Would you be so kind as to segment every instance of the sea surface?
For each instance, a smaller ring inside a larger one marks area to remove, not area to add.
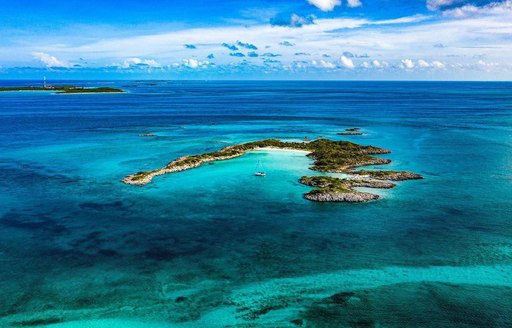
[[[125,94],[56,95],[49,92],[0,92],[0,327],[95,328],[283,327],[512,327],[512,83],[412,82],[282,82],[73,81],[74,85],[123,87]],[[362,204],[313,203],[302,198],[311,189],[298,183],[300,176],[322,174],[308,169],[312,161],[301,152],[260,151],[181,173],[156,177],[152,183],[142,187],[126,185],[119,181],[130,173],[158,168],[179,156],[213,151],[229,145],[268,138],[299,141],[305,137],[342,140],[388,148],[392,162],[382,169],[411,170],[424,176],[424,180],[400,182],[394,190],[378,190],[381,200]],[[364,136],[339,136],[338,131],[360,126]],[[34,85],[40,81],[0,81],[0,85]],[[268,174],[263,178],[253,176],[259,160]]]

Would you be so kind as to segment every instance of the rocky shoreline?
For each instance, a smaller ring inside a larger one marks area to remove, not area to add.
[[[338,192],[335,191],[331,192],[316,193],[310,192],[304,195],[304,198],[311,201],[320,202],[348,202],[352,203],[357,202],[366,202],[379,199],[379,196],[375,194],[364,192],[355,191],[347,192]]]
[[[309,200],[319,202],[365,202],[379,199],[378,195],[367,192],[363,192],[353,189],[358,187],[390,189],[395,187],[394,183],[380,181],[349,178],[344,179],[326,176],[305,176],[300,179],[299,182],[308,186],[317,188],[305,194],[304,197]]]
[[[421,175],[412,172],[406,171],[395,171],[365,170],[361,170],[359,171],[353,171],[352,174],[374,179],[381,180],[397,181],[414,180],[422,179]]]
[[[360,136],[364,135],[363,132],[360,131],[360,128],[348,128],[341,132],[336,133],[339,135],[346,136]]]
[[[191,156],[185,156],[181,157],[170,163],[165,167],[161,169],[152,171],[144,172],[139,172],[128,176],[122,179],[122,182],[133,185],[137,185],[141,186],[150,183],[154,177],[161,175],[180,172],[198,167],[204,164],[209,162],[226,160],[241,156],[244,153],[231,156],[225,156],[208,159],[203,159],[196,161],[190,162]]]
[[[358,187],[373,188],[392,188],[396,185],[388,181],[401,181],[413,179],[422,179],[420,175],[405,171],[388,171],[366,170],[356,171],[355,168],[370,165],[382,165],[390,163],[389,159],[380,158],[372,156],[378,154],[389,154],[390,150],[372,146],[364,146],[346,141],[334,141],[326,139],[320,139],[309,142],[286,142],[275,139],[269,139],[260,141],[246,143],[226,147],[218,151],[198,155],[186,156],[181,157],[169,163],[165,167],[150,171],[142,171],[127,176],[121,180],[123,183],[140,186],[150,183],[154,177],[161,175],[175,173],[195,168],[207,163],[232,159],[241,156],[250,151],[263,149],[292,150],[306,152],[308,157],[314,159],[314,164],[310,169],[321,172],[347,173],[351,178],[343,179],[324,176],[302,177],[300,183],[317,188],[303,195],[306,199],[318,202],[365,202],[378,199],[378,195],[353,189]]]

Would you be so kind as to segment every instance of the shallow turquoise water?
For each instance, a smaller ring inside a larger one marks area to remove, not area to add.
[[[131,92],[123,95],[55,95],[39,93],[0,93],[0,286],[5,296],[0,302],[1,326],[109,327],[296,327],[300,324],[310,327],[507,327],[512,326],[512,314],[507,303],[511,296],[512,240],[512,83],[292,82],[163,82],[150,85],[140,82],[116,82]],[[321,173],[308,171],[310,160],[299,152],[252,152],[239,158],[172,175],[161,176],[145,187],[126,186],[119,180],[129,173],[160,167],[178,156],[215,150],[231,144],[265,138],[301,139],[305,136],[341,139],[392,149],[390,169],[414,170],[426,179],[401,183],[393,190],[378,191],[383,199],[367,204],[315,204],[301,198],[308,188],[297,183],[300,175]],[[357,125],[366,133],[359,137],[340,137],[337,132]],[[261,179],[252,175],[259,160],[269,175]],[[138,133],[155,133],[157,137],[138,137]]]

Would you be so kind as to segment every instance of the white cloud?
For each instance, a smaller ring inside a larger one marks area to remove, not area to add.
[[[409,70],[413,69],[416,65],[421,68],[426,69],[444,69],[446,66],[443,62],[436,60],[429,62],[423,59],[421,59],[417,60],[416,64],[413,60],[409,59],[405,59],[401,61],[401,68]]]
[[[409,59],[402,59],[401,62],[401,68],[409,70],[412,70],[415,66],[413,60]]]
[[[183,61],[183,65],[190,68],[194,69],[209,65],[209,62],[207,61],[200,61],[196,59],[184,59]]]
[[[121,66],[121,67],[126,68],[127,68],[139,65],[142,66],[157,67],[161,67],[161,66],[158,62],[153,59],[143,59],[135,57],[131,58],[129,58],[125,60]]]
[[[152,59],[147,59],[143,61],[143,63],[149,66],[154,67],[160,67],[161,65],[159,63]]]
[[[340,6],[341,4],[341,0],[307,0],[309,4],[316,6],[318,8],[323,11],[333,11],[336,6]]]
[[[342,57],[341,55],[340,61],[342,65],[343,66],[347,68],[353,69],[355,66],[352,60],[349,58],[343,55]]]
[[[46,67],[70,67],[70,65],[69,64],[65,62],[60,60],[54,56],[52,56],[46,53],[40,52],[33,52],[32,55],[37,59],[44,63]]]
[[[427,0],[427,8],[430,10],[438,10],[444,7],[451,6],[461,2],[464,0]]]
[[[318,60],[320,61],[314,60],[312,60],[311,63],[312,65],[321,67],[322,68],[331,69],[335,69],[336,67],[336,65],[331,62],[323,60]]]
[[[433,61],[431,64],[432,67],[439,69],[443,69],[447,66],[445,64],[439,61]]]
[[[380,61],[376,59],[369,62],[365,61],[360,65],[362,68],[371,69],[381,69],[388,68],[389,66],[388,62],[384,61]]]
[[[478,13],[478,7],[477,7],[473,5],[467,5],[462,7],[444,11],[443,14],[445,16],[449,16],[457,18],[463,18],[469,16],[474,15]]]
[[[290,18],[290,22],[289,26],[296,27],[302,27],[303,25],[314,24],[314,22],[315,16],[304,16],[298,15],[294,13],[295,14],[292,14]]]
[[[456,8],[444,11],[443,14],[445,16],[457,18],[465,18],[480,15],[507,15],[512,16],[512,1],[510,0],[500,2],[493,2],[484,6],[479,7],[474,5],[469,4]]]
[[[497,63],[487,62],[483,60],[480,60],[476,63],[479,65],[483,67],[489,68],[497,66],[499,66],[499,64]]]
[[[424,68],[429,68],[431,65],[426,61],[422,59],[421,59],[417,61],[419,62],[418,63],[419,67]]]
[[[361,0],[348,0],[347,2],[347,6],[351,8],[359,7],[362,6]]]
[[[336,65],[328,61],[320,60],[320,65],[325,68],[332,69],[336,68]]]
[[[191,68],[195,68],[199,67],[199,63],[198,60],[194,59],[189,59],[187,60],[188,59],[184,60],[185,67],[186,66],[187,66]]]

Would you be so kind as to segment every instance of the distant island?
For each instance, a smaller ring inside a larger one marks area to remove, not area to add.
[[[75,94],[98,93],[122,93],[126,91],[117,88],[107,87],[95,87],[89,88],[70,85],[63,85],[61,86],[26,86],[4,87],[0,87],[0,92],[15,91],[52,91],[58,94]]]
[[[348,128],[343,131],[336,134],[339,134],[337,135],[350,136],[360,136],[364,134],[360,131],[360,128]]]
[[[379,195],[355,190],[356,187],[377,188],[392,188],[396,185],[388,181],[399,181],[423,178],[414,172],[402,171],[390,171],[372,170],[356,171],[357,167],[369,165],[381,165],[390,163],[391,160],[372,156],[379,154],[389,154],[389,150],[372,146],[364,146],[346,141],[336,141],[325,139],[320,139],[309,142],[286,142],[275,139],[268,139],[260,141],[245,143],[226,147],[218,151],[197,155],[183,156],[169,163],[164,167],[154,170],[137,172],[126,177],[121,181],[127,184],[140,186],[149,184],[155,176],[188,170],[209,162],[232,159],[254,150],[276,149],[287,150],[298,150],[308,152],[307,156],[315,160],[311,169],[319,172],[347,173],[350,177],[344,179],[326,176],[308,176],[300,178],[299,183],[317,188],[303,195],[306,199],[319,202],[364,202],[378,199]]]

